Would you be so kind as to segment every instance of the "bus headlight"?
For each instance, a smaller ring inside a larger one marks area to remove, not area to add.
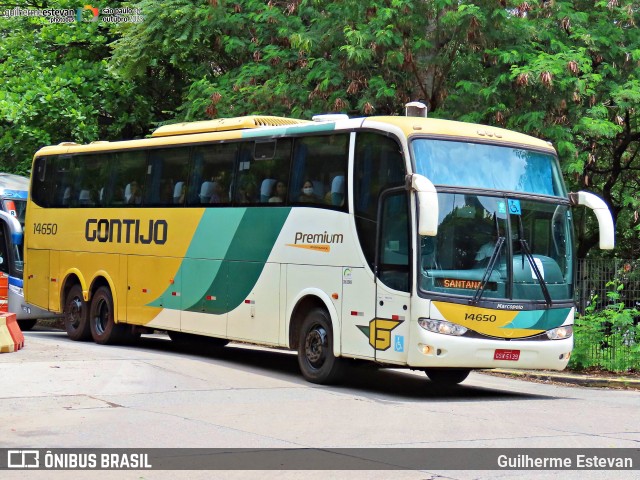
[[[467,332],[467,328],[463,326],[452,323],[447,321],[422,318],[419,318],[418,322],[421,327],[427,330],[432,332],[437,333],[448,335],[460,336]]]
[[[571,325],[567,325],[548,330],[546,333],[549,339],[554,340],[565,339],[571,337],[573,333],[573,329]]]

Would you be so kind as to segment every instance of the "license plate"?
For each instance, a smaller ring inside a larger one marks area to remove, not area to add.
[[[512,350],[500,349],[496,349],[494,353],[494,360],[502,360],[515,361],[519,360],[520,350]]]

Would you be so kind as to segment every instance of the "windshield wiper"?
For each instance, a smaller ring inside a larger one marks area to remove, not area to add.
[[[520,241],[521,248],[529,263],[541,288],[547,306],[550,307],[552,304],[552,300],[545,281],[531,253],[526,240],[521,238]]]
[[[479,301],[485,289],[489,279],[494,269],[505,241],[505,237],[499,236],[497,240],[493,250],[487,266],[485,270],[480,284],[476,290],[473,297],[470,301],[471,305],[476,305]]]
[[[527,242],[524,238],[522,219],[519,216],[519,231],[518,233],[520,246],[523,254],[527,259],[534,274],[541,288],[547,307],[552,306],[552,300],[545,281],[534,259]],[[524,256],[522,261],[524,269]]]

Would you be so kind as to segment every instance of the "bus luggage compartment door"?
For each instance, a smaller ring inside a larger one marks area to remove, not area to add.
[[[25,292],[25,300],[30,303],[44,309],[48,309],[49,305],[49,291],[50,275],[49,271],[50,265],[50,250],[41,250],[29,249],[27,253],[25,265],[25,280],[24,284]]]

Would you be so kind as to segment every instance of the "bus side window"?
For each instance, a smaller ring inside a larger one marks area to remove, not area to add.
[[[277,206],[287,202],[286,186],[289,181],[289,173],[291,161],[292,140],[288,138],[242,143],[238,162],[236,202],[242,204],[267,205]],[[285,192],[278,194],[278,183],[280,191],[285,187]]]
[[[32,190],[33,194],[33,201],[40,206],[45,207],[52,207],[55,202],[55,192],[54,187],[56,186],[54,177],[55,167],[57,156],[52,156],[48,157],[40,157],[36,159],[32,179],[33,186]]]
[[[151,151],[148,164],[143,191],[144,195],[144,204],[148,206],[158,206],[183,205],[189,188],[187,181],[189,173],[190,153],[190,148],[186,146],[181,147],[165,148]]]
[[[403,191],[383,196],[380,232],[380,244],[378,275],[382,282],[389,287],[402,291],[409,291],[409,274],[410,270],[409,251],[409,239],[408,202],[407,193]]]
[[[126,151],[116,154],[115,167],[114,169],[112,183],[114,190],[111,196],[112,200],[111,205],[140,205],[142,202],[141,194],[144,189],[144,181],[146,176],[147,166],[147,155],[145,151]]]
[[[377,226],[377,213],[379,196],[385,189],[404,185],[406,170],[400,147],[394,139],[375,133],[362,133],[357,135],[356,140],[355,163],[353,185],[354,209],[356,228],[362,249],[369,264],[373,268],[375,257],[375,242]]]
[[[228,143],[223,144],[214,144],[198,146],[193,149],[190,183],[193,187],[187,197],[187,204],[194,206],[227,205],[231,203],[235,161],[238,150],[238,143]]]
[[[345,175],[348,165],[348,148],[349,138],[348,134],[335,134],[300,138],[296,139],[293,157],[293,165],[289,193],[290,201],[308,206],[344,207],[345,181]]]

